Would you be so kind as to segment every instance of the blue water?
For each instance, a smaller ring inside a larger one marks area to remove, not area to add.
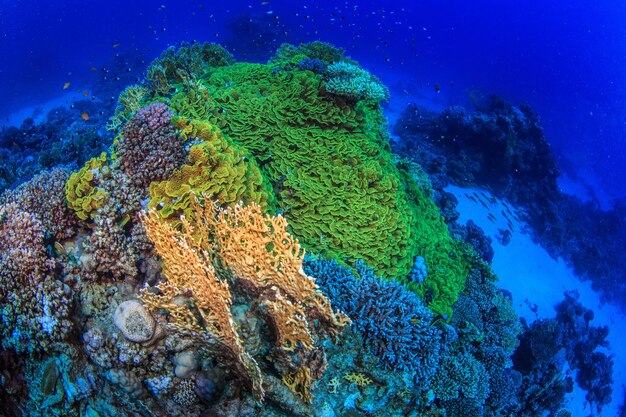
[[[467,102],[468,91],[500,95],[513,103],[529,102],[539,113],[547,136],[568,175],[596,187],[599,196],[608,201],[626,196],[626,154],[623,143],[626,132],[626,52],[626,4],[615,0],[599,2],[576,1],[565,3],[553,0],[537,3],[492,1],[418,2],[406,1],[382,2],[350,1],[338,3],[321,1],[215,2],[188,1],[136,2],[102,1],[85,2],[73,0],[60,2],[3,1],[0,5],[0,83],[2,120],[18,109],[59,95],[65,82],[72,82],[72,88],[86,88],[103,78],[102,67],[111,62],[113,54],[142,54],[148,61],[170,44],[192,39],[224,43],[239,60],[265,60],[279,43],[324,40],[345,48],[351,56],[382,77],[392,88],[398,80],[414,80],[421,89],[428,90],[439,84],[441,100],[453,104]]]

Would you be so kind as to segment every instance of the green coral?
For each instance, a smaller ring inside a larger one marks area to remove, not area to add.
[[[220,129],[226,139],[211,149],[205,143],[192,147],[192,160],[166,184],[152,185],[150,207],[160,207],[164,216],[187,211],[187,193],[202,192],[214,186],[219,189],[241,190],[268,190],[268,203],[274,199],[276,207],[288,220],[292,232],[309,251],[347,263],[362,259],[381,276],[398,279],[423,296],[437,313],[450,314],[452,305],[463,286],[468,267],[462,252],[450,236],[447,228],[428,193],[420,189],[408,167],[398,166],[391,152],[384,118],[377,100],[353,100],[343,96],[326,94],[324,76],[308,71],[258,64],[235,63],[231,65],[198,69],[199,78],[177,84],[178,91],[168,99],[178,115],[193,118],[192,126],[201,120]],[[406,282],[417,253],[425,258],[429,273],[428,278],[421,284]],[[220,156],[227,153],[233,150],[240,165],[247,156],[247,167],[240,166],[232,178],[221,177],[232,164]],[[246,181],[244,173],[257,167],[265,183],[260,182],[255,173],[252,185],[240,186]],[[291,47],[286,56],[305,55],[302,49]],[[221,163],[226,164],[218,174],[212,172]],[[231,195],[221,201],[237,201]],[[325,52],[335,59],[323,46],[316,49]],[[184,135],[189,140],[196,138],[190,133]]]
[[[181,130],[181,135],[184,140],[199,140],[198,144],[191,146],[187,163],[175,171],[168,180],[151,183],[149,208],[157,208],[160,215],[165,218],[176,218],[183,214],[191,220],[194,216],[192,203],[196,196],[209,195],[223,206],[233,206],[241,201],[245,203],[255,202],[266,208],[269,194],[256,162],[245,159],[245,150],[231,142],[219,129],[207,122],[194,120],[186,124],[186,119],[179,119],[175,122]]]
[[[99,186],[101,177],[106,176],[109,171],[109,162],[106,152],[102,152],[100,156],[93,158],[86,162],[85,166],[78,171],[72,174],[65,185],[66,200],[69,207],[74,210],[76,214],[80,219],[85,220],[92,219],[97,209],[103,206],[109,196],[104,189]]]
[[[186,117],[190,119],[205,120],[211,119],[217,112],[216,106],[214,101],[211,97],[208,89],[200,83],[192,81],[190,87],[182,89],[172,97],[169,107],[178,115]]]
[[[133,114],[147,103],[148,89],[139,85],[132,85],[125,88],[119,96],[117,105],[114,113],[106,127],[109,130],[116,130],[129,120]]]
[[[168,95],[176,83],[186,83],[200,76],[207,68],[231,65],[234,61],[233,55],[220,45],[211,43],[196,43],[192,44],[184,42],[177,48],[171,47],[165,50],[157,59],[152,62],[147,71],[147,81],[153,91],[158,94],[163,95]]]

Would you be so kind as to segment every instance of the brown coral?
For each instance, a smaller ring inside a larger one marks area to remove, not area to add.
[[[181,165],[184,161],[183,142],[170,122],[173,114],[164,103],[154,103],[138,111],[122,128],[117,147],[120,161],[120,168],[132,182],[133,186],[146,192],[150,182],[167,179],[174,169]]]
[[[194,198],[193,207],[195,214],[193,227],[184,216],[180,218],[181,230],[159,217],[155,211],[142,217],[146,233],[154,243],[157,251],[163,259],[163,270],[169,281],[158,284],[160,295],[144,290],[142,298],[153,310],[166,309],[178,326],[196,331],[207,329],[234,352],[239,363],[244,365],[252,382],[258,382],[257,393],[262,393],[257,365],[243,350],[230,310],[232,299],[228,284],[217,276],[212,264],[217,260],[233,273],[236,282],[244,291],[251,292],[261,300],[273,325],[278,347],[284,352],[292,352],[301,346],[308,356],[315,357],[314,342],[308,319],[313,317],[324,323],[328,332],[335,333],[350,320],[344,315],[333,311],[328,300],[319,290],[313,278],[306,276],[302,270],[304,251],[286,229],[287,224],[282,216],[272,217],[263,215],[260,205],[254,204],[247,206],[237,205],[233,208],[220,209],[205,196],[204,207]],[[307,366],[297,366],[297,372],[312,372]],[[309,389],[300,389],[299,396]]]
[[[247,206],[238,205],[233,208],[222,209],[218,212],[215,228],[215,240],[218,245],[221,258],[239,279],[247,281],[260,290],[271,290],[279,300],[283,292],[295,305],[286,309],[306,318],[305,310],[313,317],[323,320],[331,332],[339,331],[344,325],[350,322],[349,318],[341,313],[333,312],[330,302],[321,292],[314,279],[306,275],[301,268],[305,252],[296,239],[287,232],[287,221],[280,215],[273,217],[263,214],[260,206],[254,203]],[[292,341],[284,347],[288,349],[294,348],[291,342],[297,340],[307,345],[308,336],[304,333],[296,335],[292,331]],[[289,338],[282,339],[287,342]]]

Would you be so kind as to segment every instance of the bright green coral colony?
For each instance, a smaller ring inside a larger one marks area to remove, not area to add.
[[[169,50],[152,64],[147,81],[152,90],[147,100],[166,102],[177,115],[177,125],[186,141],[193,141],[187,162],[167,180],[151,184],[151,207],[157,207],[164,218],[188,212],[189,196],[208,192],[228,206],[238,200],[259,202],[269,209],[282,212],[288,221],[292,232],[310,252],[351,264],[360,258],[380,276],[397,279],[422,296],[436,313],[448,314],[463,286],[469,267],[458,244],[451,238],[438,210],[425,191],[420,188],[407,169],[394,162],[379,101],[385,94],[343,94],[335,88],[328,91],[335,73],[323,69],[340,63],[356,69],[356,63],[342,56],[342,51],[318,42],[298,47],[291,45],[282,47],[270,64],[232,63],[230,55],[218,60],[221,49],[183,46],[177,51]],[[417,255],[425,258],[429,276],[422,283],[412,282],[407,277]],[[192,63],[175,72],[171,69],[189,57]],[[319,71],[297,63],[315,60]],[[369,73],[358,67],[361,78]],[[373,76],[367,80],[378,82]]]

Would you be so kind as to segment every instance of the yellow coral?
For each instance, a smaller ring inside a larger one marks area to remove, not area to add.
[[[234,205],[241,201],[248,203],[253,201],[265,206],[268,196],[259,170],[255,163],[246,160],[244,151],[229,142],[216,127],[206,122],[194,121],[187,123],[180,118],[176,123],[184,140],[201,140],[202,142],[191,147],[188,156],[188,163],[173,172],[167,181],[153,182],[150,186],[151,201],[148,208],[158,208],[159,214],[165,218],[176,218],[182,214],[193,220],[193,210],[192,205],[196,195],[205,194],[222,205]]]
[[[373,381],[362,373],[350,373],[343,376],[345,377],[343,378],[352,383],[356,383],[359,386],[363,386],[368,385],[373,383]]]
[[[239,204],[232,208],[220,208],[205,195],[203,207],[195,196],[190,205],[195,219],[194,226],[182,215],[179,228],[158,216],[154,210],[142,218],[147,234],[163,259],[163,270],[169,281],[158,285],[161,295],[144,291],[141,298],[153,309],[167,309],[173,320],[180,326],[196,331],[206,328],[233,351],[244,366],[258,392],[262,392],[257,364],[243,350],[230,312],[231,296],[227,283],[218,278],[212,264],[217,261],[232,272],[236,281],[244,281],[245,287],[259,296],[274,326],[278,346],[289,352],[300,346],[309,351],[313,349],[313,338],[310,332],[308,316],[319,320],[330,333],[337,333],[349,320],[345,315],[333,311],[327,298],[320,292],[314,279],[305,275],[302,269],[303,250],[298,243],[286,230],[287,224],[282,216],[272,217],[263,215],[260,205],[254,203],[248,206]],[[310,402],[310,373],[293,374],[286,376],[294,391]],[[198,322],[196,312],[202,320]],[[186,299],[191,302],[180,302]]]
[[[73,209],[78,217],[83,220],[92,219],[97,209],[103,206],[108,197],[106,191],[98,186],[100,175],[106,175],[108,168],[107,154],[103,151],[100,156],[90,159],[79,171],[72,174],[65,185],[66,200],[69,207]]]
[[[303,273],[302,262],[305,252],[296,239],[287,232],[287,221],[280,215],[274,217],[263,215],[261,207],[254,203],[247,206],[240,205],[220,210],[217,217],[215,231],[215,238],[220,250],[220,256],[226,266],[232,270],[235,276],[250,283],[259,290],[269,290],[275,293],[276,302],[282,302],[284,310],[301,317],[300,324],[281,329],[284,333],[280,337],[285,349],[292,350],[296,341],[310,347],[310,335],[307,329],[304,310],[308,310],[313,316],[327,322],[330,332],[336,332],[351,320],[346,316],[333,311],[329,301],[320,291],[314,279]],[[293,300],[292,305],[287,304],[286,300]],[[276,308],[276,313],[280,314],[282,309]]]
[[[310,370],[306,365],[296,371],[284,376],[282,379],[285,384],[289,389],[300,397],[307,402],[312,402],[312,396],[311,392],[312,379]]]

